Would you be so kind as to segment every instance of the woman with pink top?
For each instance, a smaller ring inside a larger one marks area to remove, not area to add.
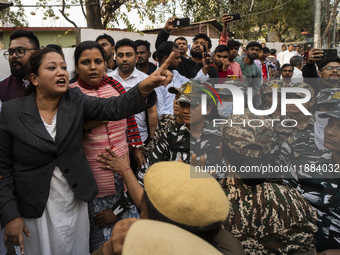
[[[142,160],[142,156],[138,148],[142,143],[136,122],[134,116],[130,116],[129,118],[118,121],[89,121],[85,123],[84,128],[83,146],[85,154],[90,165],[98,187],[99,193],[89,206],[89,214],[91,226],[90,237],[91,252],[95,250],[111,236],[112,228],[118,220],[131,217],[139,218],[139,214],[136,207],[126,196],[124,191],[125,187],[120,175],[100,168],[100,163],[96,160],[99,153],[106,153],[105,148],[111,148],[118,155],[123,156],[130,148],[137,161]],[[113,96],[118,96],[126,91],[124,87],[117,81],[110,77],[106,76],[105,71],[107,67],[105,60],[105,50],[97,43],[93,41],[85,41],[78,45],[74,54],[76,72],[78,77],[77,82],[70,84],[70,87],[78,87],[85,94],[96,97],[105,98]]]

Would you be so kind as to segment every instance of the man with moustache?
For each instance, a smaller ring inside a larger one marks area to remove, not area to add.
[[[38,38],[34,35],[33,31],[17,30],[10,36],[9,50],[4,53],[4,57],[9,60],[11,75],[4,80],[0,82],[0,111],[2,103],[3,102],[16,98],[21,95],[23,95],[25,89],[28,84],[28,74],[26,74],[26,67],[29,59],[32,54],[40,47]]]
[[[323,51],[317,48],[313,48],[309,53],[306,65],[302,69],[303,76],[306,82],[311,84],[313,88],[317,91],[327,88],[340,88],[339,84],[340,78],[340,59],[339,57],[331,59],[322,59],[323,55]],[[317,63],[318,72],[316,68]],[[319,76],[321,79],[316,78]]]
[[[112,77],[123,85],[126,91],[130,90],[135,85],[143,80],[149,76],[136,68],[137,57],[136,53],[137,49],[135,42],[129,39],[125,38],[120,40],[116,44],[116,63],[118,67],[107,75]],[[146,111],[141,113],[135,114],[135,117],[142,140],[145,145],[149,144],[149,140],[153,137],[158,121],[158,113],[161,113],[163,109],[163,103],[161,100],[157,100],[157,104],[152,107]],[[161,96],[160,88],[155,89],[158,98],[162,97]]]
[[[137,69],[147,74],[148,75],[152,74],[157,68],[157,66],[152,63],[149,62],[149,58],[151,57],[150,47],[150,43],[148,41],[144,40],[136,40],[135,43],[137,47],[137,56],[138,58],[136,66]]]
[[[175,43],[170,41],[166,41],[161,44],[157,49],[157,53],[159,64],[162,65],[173,51],[175,53],[175,57],[173,61],[169,64],[168,70],[172,72],[173,76],[171,83],[169,83],[167,87],[159,87],[162,92],[162,97],[157,99],[162,101],[164,106],[162,114],[173,114],[173,102],[175,98],[175,94],[169,92],[168,89],[170,87],[179,88],[185,83],[190,80],[186,77],[181,75],[178,71],[178,67],[182,60],[178,47]],[[210,67],[209,63],[205,63],[202,68],[197,74],[194,79],[199,80],[205,80],[209,78],[208,73]]]
[[[201,69],[202,69],[203,65],[202,58],[203,60],[203,56],[207,62],[212,61],[209,53],[212,46],[211,39],[205,34],[201,33],[196,35],[193,39],[193,44],[190,51],[191,57],[190,59],[184,58],[186,57],[181,56],[181,62],[179,63],[178,70],[180,74],[190,79],[194,78]],[[156,43],[155,45],[157,50],[161,43],[166,41],[169,37],[172,30],[179,29],[176,27],[174,27],[174,20],[178,17],[171,17],[166,23],[164,27],[160,32],[157,37]],[[208,72],[209,78],[218,78],[219,76],[217,70],[211,65]],[[207,53],[205,58],[203,53]]]
[[[248,86],[253,88],[252,93],[253,91],[253,94],[254,106],[257,110],[260,105],[260,95],[259,95],[261,84],[262,73],[260,69],[254,62],[255,59],[257,59],[262,48],[260,44],[257,42],[251,42],[246,46],[247,54],[244,58],[240,57],[235,58],[235,62],[239,63],[241,68],[242,73],[242,77],[244,81]]]
[[[291,79],[293,75],[294,71],[294,66],[291,64],[284,64],[283,66],[282,64],[281,71],[282,81],[284,82],[286,86],[289,86],[293,83]]]
[[[229,60],[230,49],[225,45],[220,45],[218,46],[217,46],[214,52],[214,63],[212,64],[218,71],[219,75],[220,81],[221,82],[227,78],[229,74],[230,75],[234,75],[233,71],[229,70],[229,68],[230,64],[228,58]]]
[[[242,44],[239,42],[235,40],[229,40],[228,33],[228,24],[233,21],[232,17],[228,14],[227,13],[222,16],[223,28],[219,41],[219,45],[226,45],[230,50],[229,59],[229,65],[228,70],[232,71],[234,75],[237,75],[237,78],[242,78],[242,72],[240,66],[237,62],[234,61],[238,54],[239,49]]]
[[[187,55],[188,47],[188,42],[186,38],[184,37],[179,37],[177,38],[176,38],[174,42],[178,47],[178,49],[180,53],[180,55],[188,59],[189,59],[189,56]]]
[[[115,47],[115,42],[113,38],[105,33],[104,34],[99,36],[96,38],[96,42],[101,45],[104,49],[106,53],[107,72],[111,72],[113,70],[117,68],[116,62],[115,61],[113,57],[114,57]]]

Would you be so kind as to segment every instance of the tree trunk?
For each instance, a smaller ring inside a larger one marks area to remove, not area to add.
[[[263,24],[264,23],[260,23],[259,25],[258,23],[259,30],[257,36],[258,39],[261,35],[261,32]]]
[[[328,32],[333,24],[334,20],[336,17],[338,13],[337,9],[339,5],[340,1],[340,0],[336,0],[333,6],[332,13],[331,17],[325,30],[322,36],[322,41],[324,41],[328,33]]]
[[[330,20],[330,16],[331,12],[330,7],[331,9],[330,4],[330,0],[327,0],[327,22],[331,21]],[[330,46],[330,42],[331,38],[330,35],[330,31],[329,29],[327,36],[327,47],[329,50]]]
[[[278,25],[278,29],[277,34],[278,32],[278,38],[279,42],[282,42],[281,33],[281,22],[279,21]]]
[[[85,1],[86,5],[86,12],[87,28],[98,29],[102,29],[103,27],[101,19],[100,5],[99,0],[87,0]]]

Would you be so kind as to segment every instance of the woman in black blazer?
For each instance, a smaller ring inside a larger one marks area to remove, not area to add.
[[[64,215],[71,215],[79,212],[73,208],[85,208],[82,203],[90,202],[98,192],[92,173],[83,151],[82,145],[83,125],[86,120],[118,120],[145,110],[155,104],[156,100],[155,88],[171,81],[173,75],[166,69],[172,60],[173,54],[160,69],[126,93],[120,96],[105,99],[92,97],[85,95],[77,88],[68,89],[68,82],[69,78],[64,59],[60,53],[50,48],[45,48],[33,54],[30,60],[31,73],[30,78],[30,94],[24,97],[12,100],[3,104],[0,119],[0,207],[1,224],[5,227],[5,243],[10,242],[20,246],[23,254],[25,240],[26,254],[80,254],[85,250],[80,248],[82,245],[88,253],[88,239],[78,237],[79,231],[73,231],[72,221],[77,222],[78,216],[61,225],[65,219]],[[88,216],[81,224],[76,224],[76,228],[86,225],[82,229],[87,234]],[[41,231],[41,223],[45,227]],[[27,228],[26,220],[31,229]]]

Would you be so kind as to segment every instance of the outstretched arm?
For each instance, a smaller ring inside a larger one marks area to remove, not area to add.
[[[155,46],[156,50],[162,43],[167,41],[169,37],[172,30],[177,30],[178,28],[173,26],[173,21],[178,17],[173,17],[169,18],[164,27],[164,29],[162,29],[158,35],[156,41]]]

